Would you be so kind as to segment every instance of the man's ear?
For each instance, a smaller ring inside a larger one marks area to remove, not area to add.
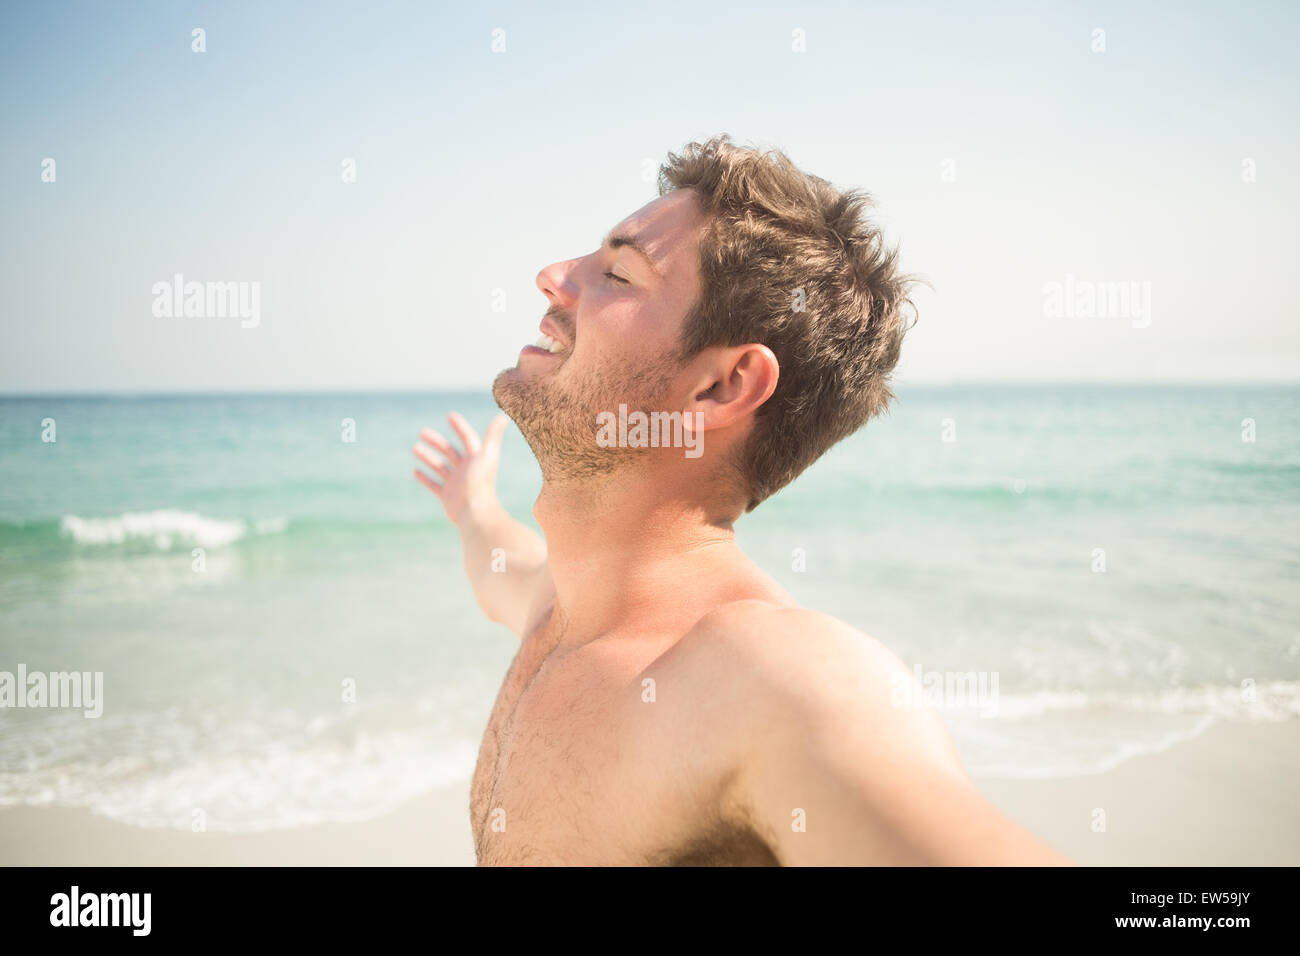
[[[697,413],[693,418],[701,430],[722,428],[740,421],[755,411],[772,396],[779,378],[779,363],[767,345],[755,344],[707,350],[700,376],[685,410]]]

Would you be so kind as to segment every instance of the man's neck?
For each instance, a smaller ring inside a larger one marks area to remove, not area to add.
[[[565,624],[563,643],[581,644],[612,633],[655,634],[687,626],[719,601],[719,596],[761,590],[756,583],[765,578],[736,545],[732,523],[744,509],[726,501],[701,498],[699,488],[685,489],[650,471],[634,476],[624,471],[581,481],[545,481],[533,511],[545,534],[549,566],[556,590],[556,611]]]

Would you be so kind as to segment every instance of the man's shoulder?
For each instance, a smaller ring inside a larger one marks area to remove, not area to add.
[[[697,703],[707,698],[707,708],[722,728],[755,740],[785,738],[840,740],[848,728],[920,747],[946,763],[957,758],[941,719],[913,687],[914,675],[899,657],[882,642],[828,614],[801,607],[759,600],[742,600],[723,604],[700,619],[672,651],[672,670],[693,692]]]
[[[893,674],[907,674],[901,660],[881,642],[831,615],[802,607],[759,600],[739,600],[720,605],[700,619],[680,642],[683,658],[700,667],[734,668],[737,678],[759,682],[770,690],[789,685],[805,686],[808,680],[820,685],[833,685],[850,676],[883,678],[886,685]]]
[[[810,719],[828,711],[843,715],[846,704],[855,711],[888,701],[890,687],[910,675],[901,660],[881,642],[829,614],[797,606],[759,600],[740,600],[722,604],[698,620],[672,651],[676,671],[693,674],[697,682],[710,682],[720,696],[757,711],[769,704],[789,718],[795,710]]]

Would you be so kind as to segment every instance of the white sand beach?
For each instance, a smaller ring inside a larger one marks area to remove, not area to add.
[[[1043,780],[976,780],[981,790],[1005,812],[1082,865],[1224,866],[1298,865],[1300,857],[1300,722],[1289,721],[1269,724],[1212,726],[1203,734],[1158,753],[1135,757],[1102,774]],[[1097,808],[1105,812],[1105,832],[1093,832],[1092,823]]]
[[[473,865],[475,861],[468,811],[468,781],[413,800],[385,816],[354,823],[334,823],[255,833],[194,832],[134,827],[96,816],[81,808],[12,808],[0,812],[0,864],[17,865],[110,866],[265,866]]]
[[[1200,736],[1156,754],[1135,757],[1102,774],[1046,780],[976,780],[982,791],[1008,814],[1082,865],[1300,865],[1300,721],[1270,724],[1213,726]],[[468,821],[468,782],[424,795],[374,820],[244,834],[147,829],[130,826],[72,808],[11,808],[0,812],[0,863],[10,865],[234,865],[474,865],[474,851]],[[1105,832],[1094,832],[1092,824],[1095,808],[1105,810]]]

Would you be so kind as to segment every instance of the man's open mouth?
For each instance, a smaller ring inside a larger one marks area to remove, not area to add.
[[[534,343],[535,347],[542,349],[553,354],[563,351],[563,347],[562,343],[546,333],[542,333],[536,342]]]

